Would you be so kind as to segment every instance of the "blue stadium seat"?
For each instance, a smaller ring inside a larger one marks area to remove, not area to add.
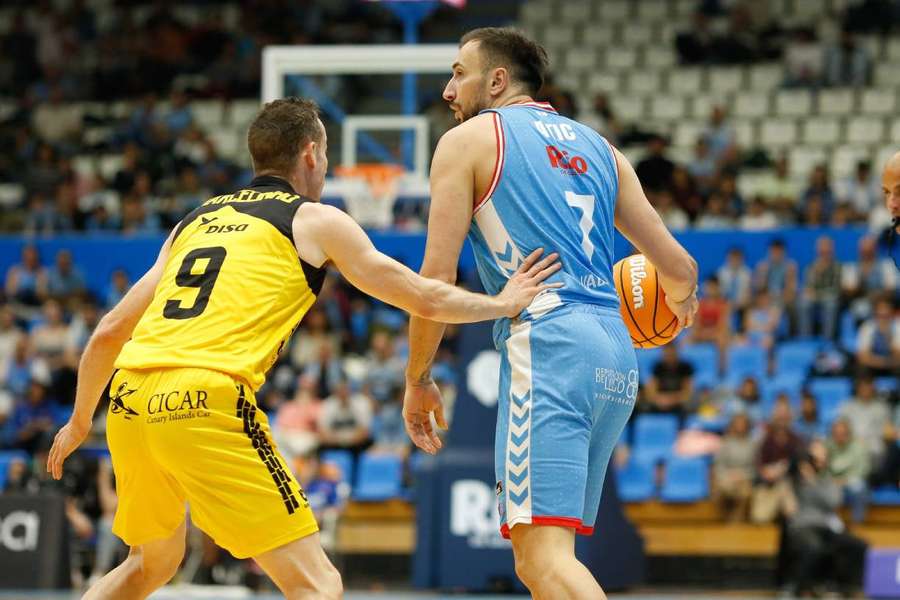
[[[19,459],[27,463],[30,461],[30,457],[27,452],[20,450],[7,450],[5,451],[0,451],[0,492],[2,492],[6,485],[10,465],[14,460]]]
[[[841,347],[846,351],[852,353],[856,353],[857,339],[857,334],[858,330],[855,318],[851,311],[847,310],[841,315],[839,323],[839,342]]]
[[[809,387],[810,391],[816,398],[821,408],[823,404],[839,404],[850,398],[853,393],[852,381],[848,378],[844,377],[835,377],[831,378],[821,377],[810,379]]]
[[[621,500],[627,502],[640,502],[652,499],[655,495],[655,468],[653,463],[639,460],[632,457],[626,466],[616,471],[618,493]]]
[[[633,457],[639,461],[648,462],[653,462],[661,460],[669,455],[677,437],[678,431],[678,418],[673,415],[644,414],[637,417],[634,424],[634,430]]]
[[[336,465],[339,469],[341,473],[341,481],[348,484],[352,487],[354,474],[354,459],[352,453],[347,450],[326,450],[321,453],[320,460],[323,463],[328,463]]]
[[[694,389],[699,390],[705,388],[714,390],[719,387],[721,380],[720,376],[717,373],[709,371],[703,371],[694,374],[693,379]]]
[[[879,393],[886,394],[896,391],[900,388],[900,382],[894,377],[886,376],[888,377],[881,377],[875,378],[874,382],[875,386]]]
[[[748,345],[738,345],[729,347],[726,374],[729,379],[742,376],[753,376],[760,380],[766,376],[767,370],[767,358],[765,349],[758,346]]]
[[[652,348],[650,349],[636,349],[635,353],[637,360],[640,382],[647,382],[652,375],[653,368],[660,359],[663,351],[659,348]]]
[[[820,342],[815,339],[789,341],[778,345],[774,354],[774,374],[793,373],[799,373],[805,376],[809,371],[813,364],[820,348]]]
[[[708,343],[685,345],[679,349],[679,353],[682,359],[692,365],[695,376],[702,374],[709,374],[718,375],[719,369],[719,356],[717,348],[712,344]]]
[[[358,468],[357,483],[352,495],[355,500],[364,501],[381,501],[402,496],[402,459],[396,455],[367,453],[361,456]]]
[[[669,459],[666,463],[664,480],[660,493],[660,498],[665,502],[695,502],[707,498],[709,494],[709,469],[708,462],[701,458],[676,458]]]
[[[900,490],[892,487],[882,487],[871,492],[870,501],[873,505],[884,506],[900,506]]]

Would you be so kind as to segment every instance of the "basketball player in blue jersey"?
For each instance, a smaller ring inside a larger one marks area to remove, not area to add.
[[[541,293],[517,318],[497,320],[493,339],[502,356],[495,458],[502,534],[512,539],[517,573],[536,599],[551,600],[604,598],[601,587],[574,555],[575,533],[591,534],[608,461],[634,405],[639,380],[632,343],[618,310],[619,302],[612,279],[614,227],[619,229],[658,269],[666,300],[682,327],[690,326],[696,309],[697,265],[673,238],[646,199],[631,164],[592,129],[557,114],[552,105],[533,101],[542,84],[546,65],[545,50],[513,29],[484,27],[464,35],[443,96],[460,124],[440,138],[431,169],[431,209],[422,275],[454,282],[461,248],[467,235],[472,243],[481,280],[488,293],[495,293],[532,249],[542,247],[560,252],[563,268],[549,279],[563,286]],[[418,447],[433,454],[442,446],[430,421],[446,428],[440,394],[430,376],[430,365],[445,328],[442,324],[415,317],[411,319],[404,416],[409,436]]]

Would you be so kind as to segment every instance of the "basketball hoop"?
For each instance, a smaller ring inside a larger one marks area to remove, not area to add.
[[[338,165],[335,169],[336,175],[343,178],[364,180],[369,189],[374,200],[389,200],[393,201],[396,197],[398,180],[405,173],[405,169],[401,165],[386,163],[361,163],[351,166]]]

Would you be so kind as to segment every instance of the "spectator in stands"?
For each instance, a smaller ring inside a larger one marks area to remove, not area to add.
[[[705,208],[695,222],[695,227],[701,230],[708,229],[712,230],[725,229],[730,229],[734,227],[735,223],[728,211],[723,196],[717,192],[713,192],[709,197]]]
[[[872,59],[867,49],[858,43],[852,31],[843,29],[839,42],[828,47],[825,54],[825,81],[828,86],[842,86],[865,87],[869,80],[872,67]]]
[[[371,429],[373,414],[371,400],[362,394],[351,392],[350,383],[344,380],[335,390],[333,395],[323,402],[318,421],[318,429],[320,437],[320,449],[347,449],[357,455],[366,449],[371,445]]]
[[[687,31],[678,33],[676,37],[676,48],[682,64],[697,64],[704,63],[710,60],[715,37],[710,27],[709,20],[701,10],[694,13],[691,26]]]
[[[328,397],[344,377],[343,363],[340,357],[333,354],[333,347],[328,344],[320,344],[317,358],[308,364],[302,373],[314,381],[316,395],[321,398]]]
[[[673,171],[671,193],[675,205],[685,212],[690,219],[694,220],[703,208],[703,199],[696,187],[695,181],[684,167],[676,165]]]
[[[855,395],[841,406],[839,415],[847,420],[850,425],[852,434],[854,438],[862,441],[868,451],[872,464],[877,464],[885,450],[882,437],[883,426],[890,421],[890,412],[887,403],[877,396],[876,389],[872,377],[867,374],[862,374],[855,379]]]
[[[96,485],[100,514],[96,520],[96,548],[93,567],[87,583],[91,585],[117,565],[128,552],[127,546],[113,533],[112,528],[118,501],[115,489],[115,482],[111,460],[107,458],[103,458],[98,461],[98,465]]]
[[[402,413],[402,406],[404,390],[403,386],[399,386],[394,391],[391,401],[381,406],[375,414],[373,425],[373,437],[374,443],[373,450],[406,456],[410,449],[410,441],[405,429]]]
[[[31,380],[33,372],[46,373],[49,377],[49,370],[42,358],[35,357],[33,346],[29,337],[23,335],[16,343],[10,356],[4,365],[0,365],[0,384],[16,396],[23,396]]]
[[[725,514],[728,521],[736,522],[746,520],[754,474],[754,461],[756,453],[756,446],[751,434],[751,422],[746,414],[740,413],[732,417],[725,433],[722,438],[720,449],[715,456],[713,466],[714,498]]]
[[[727,299],[722,295],[718,277],[710,276],[703,283],[703,293],[700,298],[694,325],[690,330],[691,342],[695,343],[710,342],[716,344],[720,357],[720,370],[724,367],[728,345],[730,341],[732,324],[731,307]]]
[[[371,397],[380,405],[389,402],[396,387],[401,386],[404,380],[404,362],[396,355],[394,338],[386,331],[382,330],[374,333],[371,342],[371,350],[367,359],[365,384]]]
[[[806,444],[816,439],[822,439],[824,436],[824,429],[819,417],[818,403],[815,397],[808,388],[804,388],[801,393],[800,412],[799,418],[795,422],[793,428]]]
[[[44,303],[42,313],[43,321],[32,329],[30,336],[36,352],[46,359],[52,370],[59,368],[62,364],[65,352],[68,346],[70,333],[68,326],[65,322],[63,310],[59,303],[54,300],[49,300]]]
[[[145,203],[144,199],[137,195],[133,192],[129,192],[122,200],[121,207],[121,223],[122,233],[129,235],[141,235],[154,234],[160,232],[161,224],[158,215],[149,211]]]
[[[814,30],[809,27],[798,27],[794,31],[790,39],[785,45],[784,54],[785,77],[784,84],[788,87],[819,88],[823,80],[824,66],[824,56],[821,45],[817,38]]]
[[[753,423],[760,423],[764,421],[763,408],[760,401],[760,392],[757,380],[751,376],[744,377],[733,396],[726,398],[724,404],[724,414],[731,416],[742,414],[747,415]]]
[[[755,197],[750,203],[746,213],[740,217],[738,222],[741,229],[748,231],[756,231],[772,229],[778,226],[778,221],[775,215],[767,206],[761,197]]]
[[[822,197],[817,194],[813,194],[806,199],[805,203],[802,207],[802,213],[799,218],[800,223],[808,227],[823,227],[828,225],[826,212]]]
[[[642,185],[651,197],[657,192],[667,190],[670,186],[675,165],[665,154],[667,141],[662,135],[654,135],[647,141],[647,156],[637,163],[635,171]]]
[[[341,475],[339,467],[332,463],[324,462],[311,458],[312,463],[310,467],[313,475],[309,478],[302,481],[303,488],[317,521],[320,525],[322,546],[328,551],[334,551],[336,544],[336,532],[338,519],[342,511],[344,500],[347,494],[346,486],[341,483]]]
[[[875,302],[873,317],[866,321],[860,326],[857,339],[856,359],[859,367],[866,369],[877,376],[894,377],[900,377],[900,320],[897,316],[894,300],[886,293]]]
[[[743,197],[737,188],[736,179],[735,174],[728,172],[723,172],[718,179],[718,193],[722,195],[725,203],[726,209],[732,216],[737,217],[744,213],[745,202]]]
[[[701,135],[708,146],[710,155],[720,170],[736,161],[738,148],[735,130],[727,121],[727,113],[725,107],[721,105],[715,105],[712,109],[707,127]]]
[[[16,306],[26,309],[36,309],[47,296],[47,273],[45,268],[41,266],[39,254],[36,247],[29,244],[22,248],[21,262],[10,267],[7,272],[5,287],[6,297]]]
[[[805,222],[808,224],[821,224],[829,219],[836,203],[834,194],[831,188],[828,171],[826,165],[822,164],[818,164],[812,170],[810,176],[809,184],[802,194],[800,207],[806,217]],[[809,219],[810,216],[809,205],[813,203],[816,198],[821,204],[821,214],[818,218],[820,222],[811,223]]]
[[[47,386],[36,380],[32,380],[29,385],[27,393],[23,401],[18,403],[6,425],[3,438],[8,447],[20,449],[30,452],[34,452],[43,437],[50,436],[58,425],[56,415],[56,406],[47,396],[48,390]]]
[[[775,238],[769,244],[767,257],[757,264],[754,275],[754,291],[766,290],[770,296],[773,303],[788,311],[792,308],[796,300],[797,284],[797,263],[786,255],[784,239]]]
[[[17,323],[14,312],[10,306],[6,304],[0,304],[0,374],[3,370],[3,367],[14,354],[16,346],[25,335]],[[0,386],[1,388],[3,379],[0,375]]]
[[[746,343],[759,346],[771,352],[781,324],[783,314],[781,308],[777,305],[772,303],[769,293],[764,288],[755,293],[752,306],[744,314],[744,334]]]
[[[756,523],[770,523],[778,517],[792,513],[795,507],[796,501],[790,481],[790,469],[802,449],[801,440],[791,428],[792,418],[789,404],[779,403],[774,408],[756,457],[756,478],[751,505],[751,520]]]
[[[857,163],[855,172],[840,182],[837,187],[837,201],[842,204],[846,204],[850,206],[853,212],[853,220],[864,222],[868,219],[869,213],[882,204],[882,196],[880,183],[872,171],[871,164],[868,160],[862,160]]]
[[[316,380],[308,375],[302,375],[297,379],[296,392],[291,400],[282,404],[277,410],[274,427],[277,432],[278,441],[292,456],[304,456],[315,450],[319,443],[317,431],[319,419],[322,411],[322,402],[316,394]]]
[[[882,487],[900,490],[900,409],[898,407],[894,423],[885,424],[882,437],[886,450],[881,460],[873,464],[873,468],[869,483],[873,490]]]
[[[68,328],[67,361],[76,371],[80,356],[90,336],[96,328],[102,315],[99,308],[92,299],[88,299],[80,304],[77,311],[73,316]]]
[[[48,272],[48,290],[49,296],[61,302],[65,303],[82,295],[86,289],[84,278],[80,270],[73,263],[71,252],[66,249],[62,249],[57,252],[55,265]]]
[[[318,306],[314,306],[305,317],[301,329],[302,334],[294,336],[290,356],[292,365],[298,369],[303,369],[309,364],[315,361],[320,355],[320,346],[325,343],[331,347],[333,356],[338,355],[339,345],[339,337],[333,330],[324,309]]]
[[[862,570],[867,547],[865,542],[847,533],[846,529],[837,512],[842,502],[841,487],[832,479],[828,469],[829,460],[827,447],[821,442],[812,442],[809,446],[807,455],[799,461],[796,482],[796,508],[789,517],[787,531],[788,543],[793,560],[795,589],[794,596],[803,597],[818,594],[817,587],[827,579],[833,579],[840,588],[842,597],[852,597],[862,580]],[[827,571],[821,570],[824,564],[831,565]]]
[[[681,230],[686,229],[689,225],[689,218],[685,211],[680,208],[673,200],[671,193],[667,189],[653,194],[651,198],[652,204],[668,229],[673,230]]]
[[[127,272],[123,268],[119,268],[112,271],[111,279],[105,297],[105,309],[112,309],[124,296],[130,288],[131,284]]]
[[[723,296],[734,310],[742,315],[749,305],[751,296],[751,272],[745,262],[743,250],[735,246],[728,250],[725,264],[717,270],[718,281],[721,286]]]
[[[754,195],[763,199],[765,203],[773,208],[783,220],[794,220],[797,203],[800,194],[800,187],[794,178],[790,175],[788,159],[786,155],[782,155],[774,162],[773,169],[758,181],[754,190]]]
[[[823,338],[834,339],[840,294],[841,265],[836,262],[834,255],[834,241],[825,235],[816,240],[816,258],[806,269],[804,276],[804,286],[798,309],[801,335],[808,337],[814,334],[814,324],[819,323],[818,331]]]
[[[709,194],[713,190],[718,172],[718,166],[716,158],[711,153],[707,139],[703,136],[699,136],[695,144],[694,152],[694,156],[688,164],[687,169],[689,173],[697,185],[700,191],[705,195]]]
[[[693,379],[694,369],[689,363],[681,359],[675,344],[669,344],[663,347],[661,360],[654,366],[652,375],[646,387],[647,408],[650,412],[675,414],[682,417],[686,414],[693,391]]]
[[[857,320],[865,319],[873,315],[875,302],[884,294],[889,298],[898,288],[898,272],[890,258],[882,258],[878,257],[877,240],[872,234],[859,238],[857,261],[842,264],[841,277],[842,301],[847,304]]]
[[[844,418],[838,418],[831,426],[831,436],[827,443],[828,454],[829,458],[828,469],[836,484],[842,487],[847,504],[852,508],[852,520],[857,523],[862,522],[865,517],[867,498],[867,489],[866,482],[870,469],[870,457],[864,446],[853,437],[849,422]]]
[[[580,119],[582,123],[592,128],[608,139],[611,144],[616,145],[619,143],[619,137],[623,130],[622,125],[617,118],[614,113],[608,97],[605,93],[598,93],[594,98],[590,113],[584,114]]]

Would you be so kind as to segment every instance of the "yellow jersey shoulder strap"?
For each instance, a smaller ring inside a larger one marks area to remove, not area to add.
[[[203,216],[227,206],[238,212],[258,218],[269,223],[290,241],[292,246],[296,248],[292,225],[295,214],[301,204],[314,201],[296,193],[287,181],[277,176],[256,176],[248,186],[233,193],[216,196],[209,199],[199,207],[188,213],[176,228],[173,239],[177,239],[184,229],[199,218],[203,222]],[[323,283],[326,271],[325,267],[314,267],[298,257],[308,284],[314,295],[318,295]]]

